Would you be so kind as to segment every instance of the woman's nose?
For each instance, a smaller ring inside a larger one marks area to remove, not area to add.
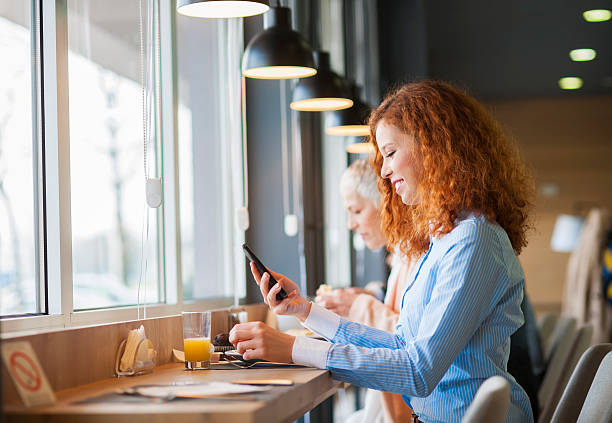
[[[391,175],[391,171],[388,166],[384,163],[383,164],[381,168],[381,176],[383,179],[387,179]]]
[[[349,216],[347,224],[349,230],[353,230],[356,229],[357,225],[355,219]]]

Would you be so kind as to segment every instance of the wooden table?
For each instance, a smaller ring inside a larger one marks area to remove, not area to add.
[[[129,378],[109,379],[94,383],[56,392],[57,402],[52,406],[28,409],[22,406],[5,405],[4,411],[8,422],[109,422],[116,423],[127,422],[131,423],[146,422],[263,422],[268,423],[293,421],[335,393],[341,382],[334,381],[328,371],[313,368],[215,369],[208,370],[186,371],[182,363],[172,363],[157,367],[152,374]],[[121,402],[100,402],[81,404],[75,403],[88,399],[111,393],[118,389],[141,385],[220,381],[230,382],[236,379],[293,379],[294,386],[273,386],[269,391],[223,399],[180,399],[161,403],[149,402],[125,403]]]

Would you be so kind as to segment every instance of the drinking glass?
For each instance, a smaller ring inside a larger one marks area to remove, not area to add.
[[[211,348],[212,348],[210,336],[211,326],[211,316],[210,312],[183,312],[182,317],[184,346],[185,360],[185,368],[189,370],[200,369],[210,369]]]

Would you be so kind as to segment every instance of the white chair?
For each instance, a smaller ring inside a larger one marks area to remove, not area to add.
[[[542,349],[543,351],[547,345],[551,335],[559,318],[559,315],[555,313],[547,313],[540,318],[538,322],[538,332]]]
[[[603,423],[612,421],[612,402],[610,397],[612,390],[612,352],[607,354],[601,363],[592,383],[577,421],[579,423]]]
[[[494,376],[487,379],[479,388],[473,400],[462,419],[462,423],[500,423],[505,420],[510,400],[510,386],[508,381],[504,378],[500,376]]]
[[[570,379],[556,408],[552,418],[551,423],[575,423],[583,407],[587,395],[597,372],[603,359],[608,353],[612,352],[612,343],[605,343],[592,346],[585,351],[574,370]]]
[[[554,412],[573,372],[580,358],[591,344],[593,333],[593,327],[590,323],[582,326],[575,332],[571,338],[571,346],[567,354],[563,354],[555,355],[554,362],[551,360],[551,368],[547,372],[545,376],[545,380],[552,384],[547,400],[540,403],[541,412],[537,422],[547,423],[551,421]],[[546,380],[551,371],[551,378]],[[556,360],[558,356],[560,360]],[[555,367],[552,367],[553,363]]]
[[[563,316],[558,318],[555,323],[552,333],[548,336],[545,342],[542,341],[542,349],[546,363],[550,364],[553,355],[562,342],[571,336],[576,329],[576,318]]]
[[[541,410],[549,403],[553,395],[562,373],[572,351],[574,340],[575,327],[576,321],[572,318],[562,318],[557,322],[547,349],[544,350],[545,358],[547,362],[547,368],[538,392],[538,400]]]

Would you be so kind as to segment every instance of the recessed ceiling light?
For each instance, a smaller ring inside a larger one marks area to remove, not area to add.
[[[560,192],[560,187],[557,183],[551,182],[545,182],[540,185],[539,190],[540,194],[544,197],[549,198],[553,198],[558,196]]]
[[[582,87],[583,83],[582,79],[578,77],[562,77],[558,82],[561,89],[568,90],[578,89]]]
[[[612,11],[605,9],[595,9],[593,10],[588,10],[582,13],[584,18],[587,22],[601,22],[605,21],[610,20],[612,16]]]
[[[572,61],[588,61],[593,60],[596,56],[596,51],[592,49],[575,49],[570,51],[569,55]]]

